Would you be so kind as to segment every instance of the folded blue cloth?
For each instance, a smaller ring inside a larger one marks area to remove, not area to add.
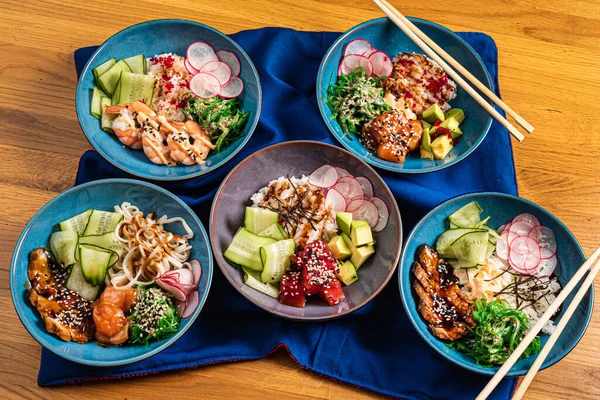
[[[232,288],[220,272],[216,270],[208,299],[197,321],[179,341],[159,354],[139,363],[113,368],[96,368],[74,364],[43,349],[38,384],[43,386],[79,382],[87,380],[129,377],[216,363],[258,359],[266,356],[279,347],[284,347],[300,366],[331,378],[385,394],[410,399],[473,399],[490,377],[474,374],[452,364],[432,350],[419,336],[405,315],[396,278],[392,279],[382,293],[357,312],[329,322],[301,323],[277,318],[251,304]],[[269,144],[294,139],[310,139],[337,144],[322,121],[315,98],[315,83],[319,62],[339,33],[303,32],[277,28],[265,28],[231,35],[248,53],[256,65],[263,85],[264,101],[260,123],[253,137],[243,150],[227,164],[209,175],[187,181],[158,184],[178,195],[196,211],[207,228],[211,201],[220,182],[233,167],[248,155]],[[403,175],[379,171],[397,198],[406,234],[426,212],[441,202],[459,194],[478,191],[495,191],[516,194],[517,189],[509,134],[495,121],[487,138],[475,152],[458,165],[439,172],[422,175]],[[76,184],[104,178],[130,177],[102,159],[96,152],[89,151],[81,159]],[[497,85],[497,50],[492,38],[480,33],[459,33],[480,55]],[[509,399],[517,379],[505,379],[491,397],[497,399]],[[76,50],[75,59],[78,73],[96,48]]]

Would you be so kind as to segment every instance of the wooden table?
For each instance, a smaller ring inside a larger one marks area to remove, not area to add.
[[[369,0],[288,0],[182,1],[136,0],[114,1],[50,0],[46,1],[2,0],[0,7],[0,209],[0,308],[6,310],[0,317],[0,397],[55,398],[149,398],[156,394],[213,399],[241,397],[270,399],[291,398],[366,398],[378,396],[299,370],[283,351],[261,361],[215,366],[145,378],[45,389],[36,386],[40,348],[21,325],[11,304],[8,275],[11,256],[20,231],[37,210],[56,195],[73,186],[79,157],[89,148],[77,122],[75,112],[76,79],[72,52],[80,47],[99,44],[119,30],[148,19],[183,18],[206,23],[226,33],[269,26],[280,26],[303,30],[344,31],[365,20],[383,16]],[[394,2],[407,15],[433,20],[455,31],[480,31],[491,35],[499,46],[500,81],[503,98],[537,128],[534,134],[514,146],[520,194],[548,209],[571,229],[588,255],[600,242],[600,136],[597,131],[599,108],[595,101],[600,90],[600,2],[591,0],[491,0],[476,2],[469,0],[440,0],[429,2]],[[538,374],[527,395],[529,399],[569,398],[588,399],[600,397],[600,317],[596,314],[578,347],[558,364]]]

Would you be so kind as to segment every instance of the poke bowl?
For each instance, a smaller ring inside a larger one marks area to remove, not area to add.
[[[149,183],[126,179],[108,179],[90,182],[73,188],[59,195],[37,212],[25,228],[18,241],[12,259],[10,278],[12,300],[20,320],[28,331],[41,345],[59,356],[78,363],[96,366],[117,366],[139,361],[162,351],[181,337],[197,318],[208,295],[212,277],[212,254],[206,233],[199,219],[189,207],[170,192]]]
[[[385,17],[362,23],[350,29],[334,42],[324,57],[319,69],[316,88],[318,105],[324,121],[335,138],[347,149],[373,166],[400,173],[424,173],[436,171],[456,164],[473,152],[484,139],[492,123],[492,117],[392,22]],[[479,56],[466,42],[453,32],[433,22],[414,18],[408,18],[421,30],[444,49],[488,88],[493,91],[492,79]]]
[[[126,172],[142,178],[167,181],[187,179],[208,173],[224,164],[237,154],[249,140],[257,125],[260,116],[262,97],[259,76],[250,58],[238,44],[217,30],[199,23],[181,20],[155,20],[128,27],[112,36],[95,51],[81,73],[76,92],[77,117],[88,141],[107,161]]]
[[[243,296],[266,311],[285,318],[299,320],[324,320],[339,317],[362,307],[382,290],[393,274],[399,260],[402,241],[402,228],[399,210],[391,192],[383,180],[363,161],[339,147],[312,141],[292,141],[269,146],[248,157],[232,170],[218,190],[212,205],[209,230],[216,260],[226,278]]]
[[[536,204],[515,196],[498,193],[473,193],[450,199],[429,212],[415,227],[407,240],[399,271],[400,292],[406,313],[418,332],[429,345],[448,360],[464,368],[482,374],[493,375],[506,360],[572,277],[585,259],[585,255],[574,236],[557,218]],[[568,354],[577,344],[585,332],[592,314],[594,293],[592,287],[586,294],[569,323],[550,352],[542,368],[555,364]],[[566,309],[574,297],[574,291],[526,350],[520,360],[510,369],[508,376],[525,375],[560,319],[562,310]]]

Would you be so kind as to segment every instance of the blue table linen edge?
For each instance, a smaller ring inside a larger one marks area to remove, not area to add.
[[[388,395],[410,399],[472,399],[483,388],[489,377],[472,373],[452,364],[440,356],[423,341],[405,315],[399,294],[397,279],[393,278],[379,296],[351,315],[328,322],[300,323],[277,318],[251,304],[229,285],[221,273],[216,272],[207,302],[197,321],[181,339],[169,348],[146,360],[130,365],[111,368],[89,367],[73,363],[43,349],[38,385],[48,386],[94,380],[129,377],[218,363],[259,359],[284,346],[299,366],[330,378]],[[175,193],[195,210],[207,228],[211,201],[223,177],[249,154],[272,143],[298,139],[310,139],[337,144],[329,133],[319,114],[315,93],[316,74],[322,57],[339,34],[332,32],[302,32],[281,28],[261,28],[231,35],[250,55],[261,77],[264,99],[260,123],[250,142],[234,159],[210,175],[181,182],[163,182],[158,184]],[[475,152],[456,166],[431,174],[412,176],[380,171],[398,201],[403,220],[404,238],[425,213],[441,202],[460,194],[478,191],[494,191],[517,194],[517,185],[509,133],[494,121],[487,138]],[[80,161],[76,185],[97,179],[130,176],[109,164],[94,151],[87,151]],[[478,52],[491,75],[498,95],[497,48],[490,36],[475,32],[459,32],[460,36]],[[510,378],[503,381],[490,398],[510,399],[518,379]],[[75,61],[78,75],[97,47],[87,47],[75,51]]]

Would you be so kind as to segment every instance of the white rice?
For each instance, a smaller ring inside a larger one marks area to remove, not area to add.
[[[164,53],[147,59],[147,74],[156,79],[155,88],[151,107],[155,112],[175,121],[184,121],[185,118],[182,112],[182,107],[185,94],[190,92],[189,87],[189,82],[192,77],[184,66],[185,58],[171,53]]]

